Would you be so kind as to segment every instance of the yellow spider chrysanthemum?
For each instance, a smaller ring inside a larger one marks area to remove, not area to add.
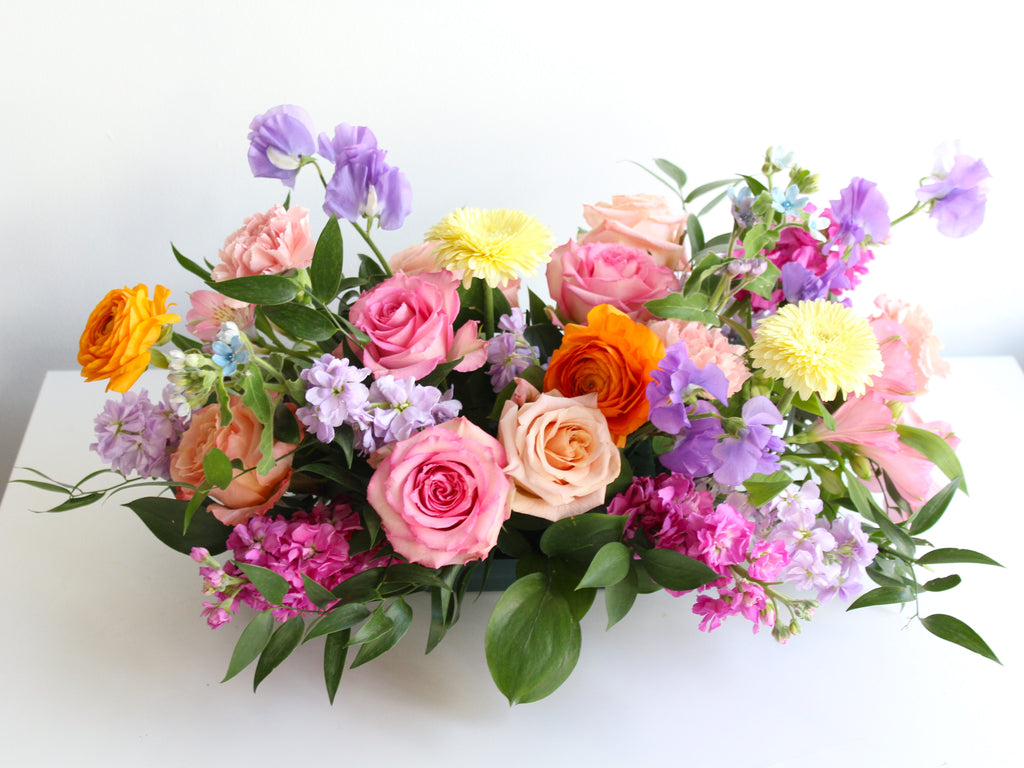
[[[809,399],[816,391],[826,402],[835,399],[837,392],[862,394],[874,375],[881,374],[883,365],[877,341],[867,321],[842,304],[823,300],[787,304],[775,315],[763,321],[755,331],[755,342],[750,351],[754,365],[764,370],[769,376],[780,379],[803,399]]]
[[[426,235],[426,239],[438,242],[435,255],[440,266],[452,270],[465,270],[466,279],[480,276],[491,288],[520,276],[535,275],[538,266],[549,261],[549,255],[554,245],[552,236],[548,229],[536,219],[520,211],[507,209],[487,210],[472,208],[463,208],[454,211],[433,227]]]

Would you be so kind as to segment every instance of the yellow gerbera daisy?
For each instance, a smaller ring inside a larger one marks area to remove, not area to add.
[[[881,373],[883,365],[877,341],[867,321],[842,304],[823,300],[784,305],[774,316],[763,321],[755,331],[755,342],[750,351],[754,365],[764,370],[769,376],[780,379],[803,399],[809,399],[816,391],[826,402],[835,399],[837,392],[862,394],[873,376]]]
[[[427,233],[426,239],[438,242],[435,253],[439,265],[450,270],[465,270],[466,279],[480,276],[491,288],[520,276],[530,276],[535,274],[539,265],[547,262],[554,244],[552,236],[548,229],[536,219],[520,211],[507,209],[488,210],[473,208],[461,208],[448,215]]]

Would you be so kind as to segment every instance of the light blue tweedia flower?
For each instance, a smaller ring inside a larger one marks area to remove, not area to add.
[[[212,344],[212,361],[221,367],[224,376],[233,375],[237,370],[239,365],[243,365],[249,361],[249,352],[245,347],[239,336],[232,336],[229,343],[217,339]]]
[[[809,201],[809,197],[799,197],[800,191],[797,185],[791,184],[784,192],[777,187],[772,188],[772,206],[774,210],[787,215],[796,216],[799,214]]]
[[[777,168],[781,170],[791,167],[794,163],[794,157],[795,153],[786,149],[782,145],[777,145],[771,149],[769,153],[772,164]]]

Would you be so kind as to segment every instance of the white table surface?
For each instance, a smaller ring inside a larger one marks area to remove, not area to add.
[[[960,497],[929,535],[936,545],[976,548],[1008,567],[944,566],[937,573],[961,573],[965,582],[951,592],[921,598],[922,613],[950,613],[972,625],[1001,657],[1004,667],[932,636],[893,606],[844,613],[841,605],[828,605],[785,647],[736,616],[710,635],[698,631],[690,600],[660,594],[641,597],[629,616],[607,633],[601,596],[585,620],[580,661],[569,681],[545,701],[510,708],[488,676],[482,634],[496,595],[490,593],[465,606],[462,620],[430,656],[423,655],[430,602],[415,595],[416,620],[401,644],[384,657],[344,675],[335,705],[329,706],[322,682],[322,640],[300,648],[253,693],[251,668],[226,684],[219,683],[244,620],[212,632],[200,616],[201,593],[196,563],[160,544],[131,512],[115,502],[52,515],[29,512],[53,504],[56,497],[19,484],[7,485],[0,510],[4,546],[0,558],[0,766],[174,766],[224,763],[461,766],[635,765],[724,766],[1020,766],[1024,645],[1018,580],[1024,568],[1019,436],[1024,432],[1024,377],[1013,358],[953,358],[953,376],[936,384],[919,411],[951,422],[962,440],[959,453],[972,495]],[[102,465],[89,450],[93,418],[107,397],[101,384],[83,384],[74,371],[47,374],[17,461],[71,482]],[[162,388],[159,376],[149,378],[151,392]]]

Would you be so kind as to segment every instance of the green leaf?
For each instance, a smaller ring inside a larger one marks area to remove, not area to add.
[[[306,595],[311,602],[317,607],[322,609],[338,599],[327,589],[304,573],[301,575]]]
[[[309,271],[313,295],[322,302],[326,303],[337,297],[343,275],[343,243],[341,231],[337,218],[332,215],[325,225],[318,239]]]
[[[923,589],[932,592],[946,591],[955,587],[961,583],[961,577],[956,574],[946,576],[930,580],[923,585]]]
[[[530,324],[534,325],[548,322],[545,301],[530,289],[528,291]]]
[[[690,242],[691,248],[693,252],[697,252],[701,250],[705,247],[705,241],[702,227],[697,216],[690,214],[687,219],[687,230],[686,234]]]
[[[213,446],[203,459],[203,469],[206,479],[213,485],[223,489],[227,488],[233,480],[234,472],[231,462],[223,451]]]
[[[978,552],[969,549],[953,548],[940,548],[927,552],[915,561],[921,565],[950,564],[969,563],[991,565],[1003,568],[1001,564]]]
[[[933,614],[933,615],[921,618],[921,622],[929,632],[943,639],[961,646],[1001,664],[996,655],[975,631],[962,621],[951,616],[943,614]]]
[[[778,284],[778,279],[781,274],[781,270],[773,263],[769,261],[765,261],[766,267],[765,271],[745,284],[744,288],[751,292],[766,298],[770,297]]]
[[[751,176],[740,174],[740,175],[747,183],[753,195],[757,196],[766,191],[765,185],[757,179]]]
[[[960,487],[966,494],[967,490],[966,484],[963,479],[964,473],[953,449],[942,437],[928,430],[900,423],[896,428],[901,442],[917,451],[935,464],[950,480],[960,477]]]
[[[218,282],[208,281],[209,286],[224,295],[244,302],[266,306],[285,304],[294,299],[298,292],[298,286],[291,279],[278,275],[260,275],[256,276],[241,277]]]
[[[273,429],[273,434],[277,440],[297,446],[303,438],[299,428],[299,423],[291,409],[284,403],[278,403],[274,410],[272,423]]]
[[[167,497],[144,497],[123,504],[138,516],[154,536],[170,548],[188,555],[194,547],[203,547],[213,554],[217,554],[226,550],[226,542],[232,528],[221,523],[207,509],[198,509],[193,515],[187,533],[184,533],[184,521],[189,502]]]
[[[263,378],[258,367],[250,366],[246,372],[244,391],[242,398],[243,403],[252,410],[257,419],[264,425],[270,423],[274,415],[274,409],[265,389]]]
[[[290,588],[288,581],[275,572],[267,568],[253,564],[235,561],[235,563],[264,598],[273,605],[281,605],[283,599]]]
[[[449,590],[450,586],[439,574],[437,570],[416,564],[406,563],[393,563],[386,568],[383,585],[410,585],[420,587],[428,587]]]
[[[307,633],[304,642],[320,636],[333,634],[350,628],[367,619],[372,614],[363,603],[352,603],[350,604],[340,605],[336,607],[316,622]]]
[[[301,466],[295,469],[304,473],[314,474],[331,480],[349,490],[365,493],[366,489],[367,479],[364,479],[346,469],[338,464],[316,463]]]
[[[173,254],[180,266],[205,281],[210,281],[211,275],[210,270],[204,268],[181,254],[172,243],[171,245]]]
[[[904,587],[880,587],[862,594],[847,607],[847,611],[873,606],[910,602],[915,599],[915,594],[912,589]]]
[[[340,682],[348,652],[349,632],[345,630],[328,635],[325,642],[323,667],[324,671],[325,684],[329,698],[330,703],[333,704]]]
[[[331,339],[338,330],[334,323],[327,317],[325,312],[297,304],[282,303],[275,306],[264,306],[263,310],[269,320],[290,336],[305,341],[316,342]]]
[[[256,614],[242,632],[237,642],[228,666],[227,672],[221,682],[225,682],[235,676],[252,662],[262,653],[270,639],[273,630],[274,620],[269,610]]]
[[[351,665],[354,668],[373,660],[395,646],[401,639],[409,628],[413,616],[411,607],[403,600],[399,598],[389,605],[382,613],[390,625],[386,631],[370,640],[364,641]],[[350,644],[356,644],[354,636]]]
[[[566,600],[558,593],[550,589],[548,577],[540,572],[520,578],[501,595],[490,617],[485,632],[485,650],[488,666],[495,683],[511,704],[526,703],[544,698],[558,688],[572,672],[578,659],[581,643],[580,625],[573,615]]]
[[[639,550],[640,557],[650,577],[660,586],[676,591],[690,591],[722,577],[703,563],[673,550],[658,548],[646,550]]]
[[[597,588],[610,586],[619,582],[629,573],[632,559],[631,551],[622,542],[612,541],[601,547],[590,564],[576,589],[591,587]]]
[[[733,184],[736,179],[723,179],[698,186],[685,197],[685,202],[689,203],[707,193],[716,189]]]
[[[258,660],[254,676],[253,690],[255,691],[264,679],[291,654],[300,643],[303,635],[304,623],[301,616],[296,616],[286,621],[274,631]]]
[[[861,481],[856,475],[848,472],[848,481],[847,485],[851,500],[859,513],[867,519],[877,524],[883,533],[899,552],[908,557],[914,557],[915,546],[911,538],[904,529],[891,521],[885,513],[879,507]]]
[[[621,581],[608,586],[605,590],[605,602],[608,619],[607,629],[609,629],[624,617],[632,607],[638,594],[638,578],[636,569],[631,565],[629,571]]]
[[[378,598],[377,589],[383,578],[385,568],[377,567],[362,572],[351,577],[332,589],[332,593],[343,602],[364,602]]]
[[[593,558],[599,549],[609,542],[621,540],[625,522],[625,516],[593,512],[590,512],[562,519],[554,523],[543,532],[540,542],[541,549],[546,555],[588,560]]]
[[[909,530],[912,535],[918,535],[930,529],[941,517],[961,484],[961,478],[955,477],[949,484],[939,491],[909,518]]]
[[[86,506],[101,500],[105,496],[104,492],[91,492],[69,498],[53,507],[42,511],[46,513],[53,513],[66,511]]]
[[[687,175],[683,170],[673,163],[665,159],[659,158],[654,160],[655,165],[676,184],[680,191],[684,188],[687,182]]]
[[[704,216],[716,207],[728,195],[727,191],[723,191],[707,203],[704,206],[697,214],[698,218]],[[707,244],[706,241],[702,250],[707,248]]]
[[[743,485],[748,494],[750,503],[756,507],[762,506],[775,497],[793,482],[786,472],[780,470],[768,475],[758,473],[751,476]]]
[[[646,302],[644,306],[655,316],[667,319],[678,319],[688,321],[697,321],[716,326],[722,325],[718,315],[707,308],[708,299],[704,294],[692,294],[685,295],[674,293],[661,298]]]

